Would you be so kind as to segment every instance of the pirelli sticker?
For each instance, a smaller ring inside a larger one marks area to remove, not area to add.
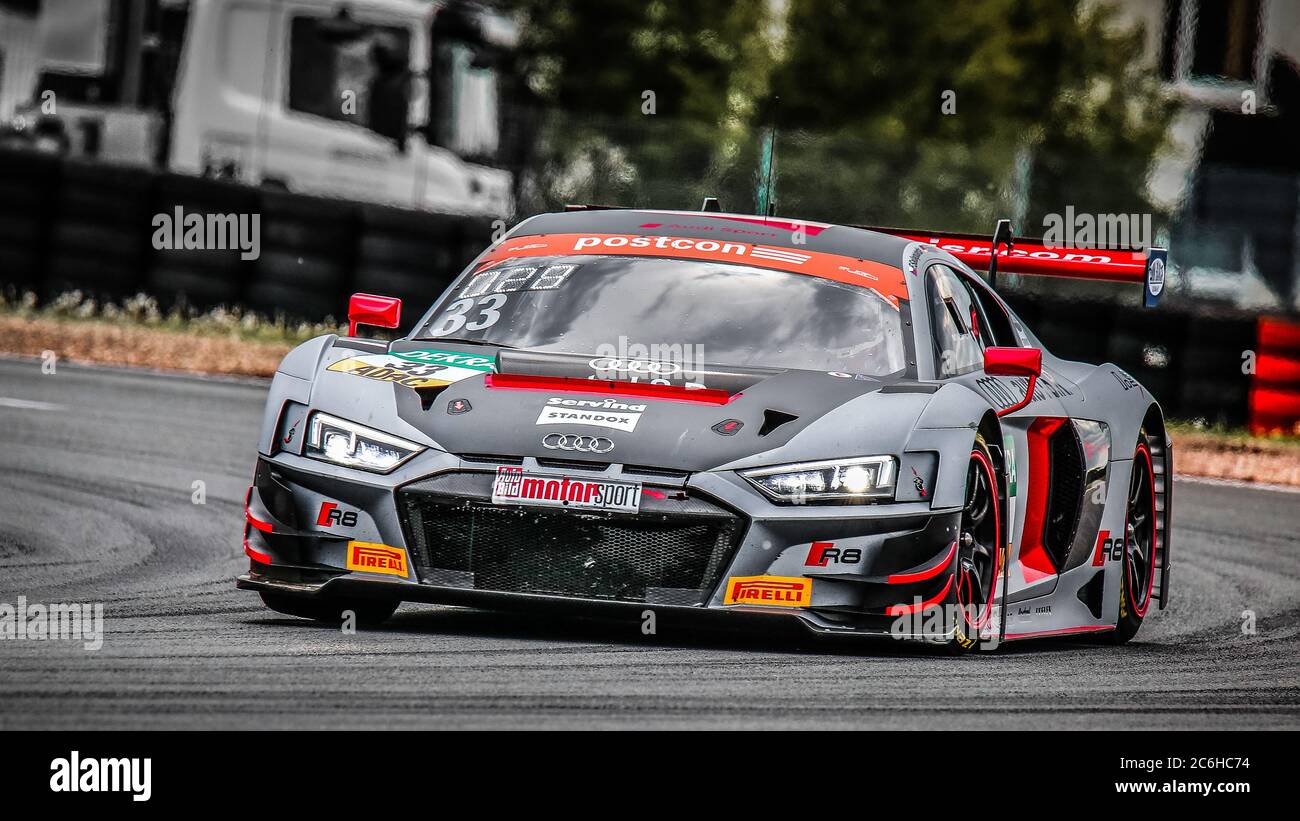
[[[329,365],[327,370],[403,385],[412,389],[442,387],[478,375],[496,371],[493,358],[449,351],[421,350],[388,354],[352,356]]]
[[[729,577],[724,600],[725,605],[739,604],[784,607],[807,607],[811,604],[812,579],[798,577],[758,576]]]
[[[408,577],[407,553],[404,549],[381,544],[356,541],[350,541],[347,547],[346,566],[349,570]]]

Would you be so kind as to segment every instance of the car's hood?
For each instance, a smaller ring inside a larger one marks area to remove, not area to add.
[[[704,389],[686,389],[681,376],[673,373],[661,395],[636,395],[650,383],[643,379],[628,388],[633,374],[594,369],[591,356],[513,351],[451,343],[402,340],[378,355],[336,346],[324,359],[313,396],[313,405],[401,435],[416,429],[442,450],[464,456],[537,458],[624,464],[694,472],[742,462],[759,463],[762,455],[774,451],[771,462],[850,456],[864,449],[864,430],[877,448],[897,449],[906,442],[910,428],[934,389],[913,383],[842,373],[703,365],[685,378]],[[443,365],[406,384],[381,380],[400,376],[356,365],[360,358],[381,366],[385,358],[392,365],[419,361]]]

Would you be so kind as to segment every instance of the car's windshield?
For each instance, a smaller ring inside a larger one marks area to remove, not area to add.
[[[653,351],[688,350],[697,361],[728,365],[808,369],[883,376],[905,371],[906,359],[900,310],[874,291],[812,276],[731,264],[663,258],[575,255],[501,261],[474,275],[464,277],[433,309],[414,336],[429,338],[447,337],[532,350],[590,354],[635,348]]]

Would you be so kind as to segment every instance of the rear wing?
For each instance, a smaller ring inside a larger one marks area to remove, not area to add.
[[[1051,245],[1041,238],[1013,237],[1009,220],[1000,220],[993,236],[949,232],[863,226],[858,227],[936,246],[973,268],[988,270],[990,284],[996,287],[997,272],[1027,275],[1060,277],[1143,285],[1143,306],[1154,308],[1164,290],[1168,251],[1161,248],[1128,248],[1122,247],[1080,248]]]

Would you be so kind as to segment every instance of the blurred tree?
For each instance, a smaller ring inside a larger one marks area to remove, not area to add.
[[[697,206],[699,197],[715,193],[721,179],[743,164],[754,100],[765,94],[771,56],[765,28],[771,19],[765,0],[651,0],[514,0],[511,4],[524,18],[523,54],[530,89],[549,110],[539,130],[537,168],[520,209],[523,213],[580,201],[682,207]]]
[[[971,0],[956,7],[940,0],[680,0],[512,0],[525,22],[523,50],[531,89],[549,110],[537,134],[539,154],[524,188],[522,214],[580,201],[663,207],[697,207],[701,196],[718,195],[729,210],[754,209],[763,127],[778,123],[776,201],[780,213],[827,220],[988,231],[997,217],[1013,215],[1020,233],[1041,233],[1043,215],[1072,205],[1081,212],[1145,212],[1144,176],[1167,126],[1170,109],[1141,61],[1140,33],[1118,30],[1112,9],[1094,0]]]
[[[903,4],[880,0],[790,0],[786,57],[774,70],[770,86],[779,97],[778,201],[782,212],[829,219],[986,231],[998,216],[1016,215],[1018,233],[1040,234],[1044,212],[1061,212],[1068,203],[1083,211],[1145,211],[1145,173],[1168,125],[1169,112],[1156,77],[1143,74],[1140,34],[1117,30],[1109,6],[1077,0],[980,0],[955,6],[938,0],[918,0]]]

